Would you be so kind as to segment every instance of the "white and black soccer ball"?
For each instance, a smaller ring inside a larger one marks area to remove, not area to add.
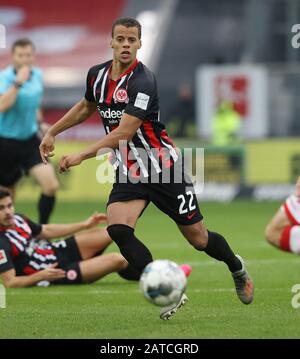
[[[146,266],[140,278],[140,289],[146,299],[152,303],[159,306],[167,306],[178,302],[185,290],[187,282],[185,274],[182,270],[176,263],[169,260],[155,260]]]

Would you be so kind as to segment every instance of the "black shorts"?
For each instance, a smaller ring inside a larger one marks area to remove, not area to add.
[[[42,163],[41,157],[39,151],[40,140],[36,134],[27,140],[18,140],[3,138],[0,137],[0,185],[10,187],[16,183],[23,175],[28,173],[31,168],[36,165]]]
[[[66,277],[62,279],[52,282],[54,284],[78,284],[82,283],[82,277],[80,269],[79,262],[82,261],[82,258],[74,236],[52,243],[52,245],[55,251],[56,255],[58,259],[58,267],[66,271]]]
[[[199,208],[198,203],[193,184],[185,181],[183,176],[182,183],[174,183],[174,180],[169,183],[131,183],[130,181],[126,183],[115,182],[114,184],[108,200],[107,207],[110,203],[128,201],[136,199],[145,199],[148,203],[151,202],[162,211],[175,221],[178,225],[189,225],[194,224],[202,220],[203,218]]]

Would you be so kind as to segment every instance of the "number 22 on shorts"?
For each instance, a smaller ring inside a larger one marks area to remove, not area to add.
[[[185,195],[183,194],[178,195],[177,197],[181,202],[179,206],[179,214],[185,214],[196,209],[196,205],[193,203],[194,199],[194,195],[192,191],[188,191]]]

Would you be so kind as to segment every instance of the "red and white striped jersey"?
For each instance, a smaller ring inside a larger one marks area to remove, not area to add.
[[[290,196],[289,196],[283,204],[281,208],[286,214],[290,221],[293,225],[300,225],[300,199],[294,194]]]
[[[34,238],[40,234],[42,226],[33,222],[24,216],[17,214],[14,217],[15,225],[11,227],[0,226],[0,273],[7,271],[11,269],[15,268],[17,275],[29,275],[44,269],[58,260],[52,244],[45,240],[37,240]]]
[[[144,65],[136,59],[130,68],[125,72],[114,82],[110,77],[112,60],[102,64],[94,66],[88,71],[85,98],[91,102],[96,102],[98,110],[103,122],[107,134],[112,131],[118,126],[122,116],[125,113],[136,117],[141,120],[141,125],[132,139],[125,147],[125,154],[119,149],[115,150],[115,168],[119,166],[125,175],[129,170],[148,178],[150,170],[160,174],[162,167],[170,167],[173,163],[177,161],[178,156],[173,144],[166,132],[165,127],[159,120],[159,104],[156,81],[154,74]]]

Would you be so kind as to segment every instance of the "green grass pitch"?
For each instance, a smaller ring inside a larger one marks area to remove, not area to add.
[[[230,204],[204,203],[201,207],[208,228],[221,233],[226,237],[235,252],[243,256],[255,282],[255,299],[252,305],[246,306],[240,303],[235,293],[231,276],[225,265],[192,248],[181,236],[174,223],[153,206],[149,206],[138,223],[136,234],[150,247],[155,259],[166,258],[181,263],[190,263],[194,269],[188,280],[187,293],[191,301],[184,307],[169,321],[160,321],[159,316],[159,308],[147,302],[139,292],[137,283],[127,282],[115,274],[110,275],[94,284],[75,286],[52,286],[44,288],[7,289],[7,309],[0,309],[0,338],[176,338],[300,338],[300,309],[294,309],[291,305],[293,284],[300,283],[300,260],[297,256],[282,252],[268,245],[263,239],[263,230],[266,223],[278,207],[279,203],[259,203],[247,201],[238,201]],[[58,203],[52,222],[69,222],[83,219],[95,210],[103,210],[105,205],[96,203]],[[35,206],[31,203],[21,203],[16,209],[36,219]],[[116,246],[111,246],[110,251],[117,251]]]

